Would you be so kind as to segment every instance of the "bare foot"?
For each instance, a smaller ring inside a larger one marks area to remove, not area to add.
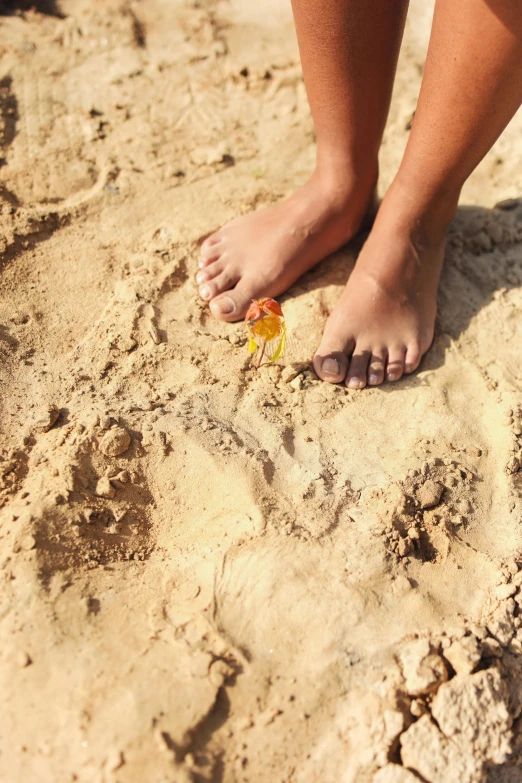
[[[399,210],[387,203],[385,199],[378,214],[372,230],[336,307],[328,319],[320,346],[314,358],[314,369],[323,380],[334,383],[344,381],[349,388],[359,389],[380,384],[385,380],[396,381],[405,373],[413,372],[432,343],[435,323],[437,289],[444,256],[444,231],[423,231],[422,221],[401,219]]]
[[[243,317],[252,299],[262,296],[276,297],[291,286],[304,272],[349,241],[362,228],[366,217],[373,207],[376,176],[367,185],[359,181],[350,186],[344,183],[340,186],[327,181],[316,172],[307,183],[281,204],[252,213],[232,221],[206,239],[202,246],[196,278],[201,298],[209,302],[211,311],[216,318],[226,321],[236,321]]]

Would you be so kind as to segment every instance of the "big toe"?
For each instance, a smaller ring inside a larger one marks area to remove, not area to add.
[[[338,383],[344,380],[348,366],[348,358],[349,350],[340,349],[338,344],[323,340],[313,359],[314,370],[321,379],[327,382],[334,383]]]
[[[209,306],[212,313],[218,319],[231,322],[239,320],[243,318],[251,302],[251,296],[247,295],[246,290],[238,286],[225,291],[211,300]]]

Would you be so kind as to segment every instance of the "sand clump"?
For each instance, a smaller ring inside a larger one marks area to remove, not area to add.
[[[276,2],[132,3],[67,0],[1,16],[0,133],[2,172],[0,299],[0,562],[2,731],[0,738],[0,780],[128,783],[166,781],[393,783],[511,783],[522,776],[522,387],[519,337],[522,327],[522,228],[520,118],[516,118],[464,188],[457,217],[449,230],[435,341],[419,372],[394,386],[357,392],[321,383],[309,365],[323,326],[356,259],[349,245],[306,276],[281,300],[290,335],[288,354],[276,364],[252,367],[243,326],[215,322],[198,299],[194,278],[198,246],[206,235],[237,214],[273,203],[300,184],[313,165],[315,146],[289,8]],[[433,7],[416,1],[411,8],[381,160],[383,190],[398,166],[415,106]]]

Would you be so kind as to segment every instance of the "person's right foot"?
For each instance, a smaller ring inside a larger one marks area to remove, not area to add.
[[[236,321],[244,317],[252,299],[262,297],[276,297],[287,289],[306,271],[354,237],[374,208],[374,195],[376,176],[365,183],[358,181],[349,187],[344,181],[341,185],[334,184],[315,173],[307,183],[281,204],[235,219],[206,239],[202,246],[196,278],[201,298],[209,302],[211,311],[216,318],[226,321]]]
[[[359,389],[380,384],[385,380],[396,381],[405,373],[413,372],[432,343],[436,313],[437,289],[444,256],[444,229],[423,231],[423,219],[404,219],[400,206],[385,198],[368,239],[362,250],[338,304],[328,319],[320,346],[314,358],[314,368],[321,379],[333,383],[344,382],[350,388]]]

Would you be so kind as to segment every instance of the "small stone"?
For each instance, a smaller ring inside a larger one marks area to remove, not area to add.
[[[297,377],[301,373],[309,368],[309,364],[300,362],[296,362],[292,364],[287,366],[282,370],[281,375],[281,380],[286,383],[289,383]]]
[[[476,668],[481,658],[481,646],[478,641],[474,636],[468,636],[452,643],[444,652],[444,656],[449,662],[457,674],[469,674]]]
[[[161,343],[161,338],[158,329],[153,320],[149,320],[147,324],[147,330],[149,335],[154,343],[158,345]]]
[[[516,474],[520,469],[520,460],[516,457],[512,457],[506,465],[506,472],[509,474]]]
[[[137,345],[137,341],[130,337],[121,337],[117,340],[116,345],[117,349],[121,352],[129,352],[133,350]]]
[[[513,583],[505,584],[498,585],[495,589],[495,595],[498,599],[503,600],[507,599],[514,595],[517,591],[517,585]]]
[[[421,509],[431,508],[439,504],[445,487],[440,483],[429,479],[417,490],[417,499]]]
[[[451,521],[452,525],[457,527],[465,523],[466,520],[464,516],[460,515],[454,515],[451,519]]]
[[[19,666],[24,668],[28,666],[32,663],[32,659],[26,651],[19,651],[16,655],[16,662]]]
[[[61,411],[54,405],[50,405],[40,411],[39,412],[33,424],[33,430],[40,432],[47,432],[56,422]]]
[[[413,716],[419,717],[428,712],[427,708],[423,701],[419,699],[413,699],[410,706],[410,711]]]
[[[399,655],[405,681],[406,690],[409,695],[416,696],[424,695],[436,691],[440,684],[448,679],[448,672],[442,657],[433,651],[428,639],[420,639],[404,643],[400,650]]]
[[[34,549],[36,545],[36,541],[34,536],[30,534],[26,534],[21,537],[19,541],[21,549],[28,551]]]
[[[83,513],[86,523],[91,524],[95,521],[93,520],[94,510],[90,508],[85,508],[87,509],[84,509]]]
[[[107,432],[102,438],[99,444],[99,448],[102,453],[108,456],[117,456],[127,451],[131,443],[131,438],[127,430],[122,427],[114,427]]]
[[[492,616],[488,620],[487,626],[490,634],[503,646],[507,646],[513,637],[515,630],[513,623],[513,618],[512,614],[515,601],[511,598],[501,603]]]
[[[303,379],[302,375],[297,375],[289,384],[293,389],[297,390],[301,390],[303,387]]]
[[[106,430],[110,429],[111,425],[111,420],[110,416],[106,415],[100,415],[99,424],[101,428]]]
[[[219,688],[223,686],[226,681],[233,673],[232,667],[223,660],[216,660],[211,665],[209,669],[209,678],[212,684]]]
[[[96,495],[106,498],[110,499],[114,498],[116,492],[113,486],[112,486],[108,477],[104,476],[105,477],[100,478],[96,486]]]
[[[401,538],[398,543],[398,553],[399,557],[404,557],[408,555],[412,550],[412,543],[410,538]]]

